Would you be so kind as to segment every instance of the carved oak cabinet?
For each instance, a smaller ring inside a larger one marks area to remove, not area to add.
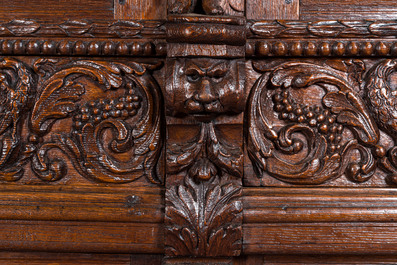
[[[226,265],[283,264],[397,264],[397,49],[397,4],[390,0],[357,1],[283,0],[88,0],[57,1],[53,0],[8,1],[0,0],[0,264],[219,264]]]

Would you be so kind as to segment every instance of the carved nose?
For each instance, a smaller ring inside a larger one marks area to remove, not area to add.
[[[195,99],[200,102],[205,104],[210,103],[216,100],[216,96],[213,91],[210,83],[208,80],[204,79],[205,80],[202,80],[201,84],[197,93],[195,96]]]

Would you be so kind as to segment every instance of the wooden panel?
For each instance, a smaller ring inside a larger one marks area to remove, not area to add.
[[[233,265],[255,265],[259,264],[274,265],[313,265],[324,264],[353,265],[353,264],[357,265],[390,264],[396,264],[397,260],[396,256],[375,255],[371,256],[365,256],[345,255],[341,256],[335,255],[312,255],[308,256],[302,255],[266,255],[262,256],[256,255],[250,255],[241,258],[233,263]]]
[[[370,1],[352,0],[301,0],[300,9],[300,20],[340,19],[344,19],[348,20],[353,19],[393,19],[397,18],[397,3],[393,0],[374,0]]]
[[[312,223],[308,224],[302,223],[272,224],[246,224],[243,229],[244,235],[243,252],[246,254],[311,254],[315,253],[320,254],[358,254],[362,255],[371,253],[371,255],[380,254],[394,254],[397,247],[397,225],[393,223],[355,223]]]
[[[115,14],[115,18],[118,19],[128,20],[129,19],[166,19],[166,12],[167,0],[114,0]]]
[[[45,264],[52,265],[56,264],[59,265],[73,265],[77,264],[82,265],[103,265],[107,264],[118,265],[131,265],[131,255],[126,254],[122,255],[116,254],[88,254],[66,253],[47,253],[43,252],[35,253],[26,253],[4,252],[0,252],[0,264],[15,265],[24,264],[37,265],[41,265]],[[150,255],[141,255],[146,258],[150,258]]]
[[[271,19],[284,20],[299,19],[299,0],[261,0],[257,1],[246,1],[247,8],[246,15],[248,19],[254,19],[256,20],[261,19]]]
[[[73,265],[77,264],[82,265],[151,265],[160,265],[162,260],[163,255],[135,254],[131,255],[127,254],[102,254],[58,253],[39,252],[35,253],[31,252],[0,252],[0,264],[15,265],[25,264],[34,265],[41,265],[45,264],[52,265]]]
[[[121,223],[93,222],[73,222],[17,221],[13,220],[11,221],[0,221],[1,228],[0,233],[0,250],[7,251],[38,251],[61,252],[126,253],[163,253],[163,238],[162,225],[149,223],[145,224]]]
[[[0,0],[0,19],[32,18],[44,20],[75,19],[102,19],[104,20],[113,19],[114,16],[113,11],[113,5],[112,0],[36,0],[16,0],[12,1],[4,0]]]
[[[160,223],[163,219],[163,190],[159,188],[149,188],[139,187],[135,188],[127,187],[68,187],[56,188],[53,186],[34,186],[26,185],[22,186],[10,185],[2,185],[0,192],[0,219],[5,220],[15,220],[82,221],[142,222],[155,223]]]
[[[244,223],[268,223],[311,222],[391,222],[397,219],[397,191],[393,189],[337,189],[315,188],[305,189],[291,188],[287,189],[279,188],[246,188],[244,191]]]

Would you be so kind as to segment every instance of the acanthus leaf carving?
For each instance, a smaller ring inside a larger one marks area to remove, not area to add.
[[[240,224],[242,216],[242,205],[238,198],[241,196],[241,188],[236,185],[231,183],[220,185],[218,177],[214,177],[208,182],[196,182],[192,178],[186,177],[184,184],[167,190],[166,194],[167,204],[167,210],[166,219],[176,225],[167,227],[166,234],[168,241],[173,243],[167,245],[166,250],[168,255],[218,256],[233,255],[240,252],[241,238],[242,237]]]
[[[239,178],[242,176],[242,162],[243,160],[242,151],[240,147],[231,146],[218,137],[213,122],[208,123],[201,123],[199,135],[190,142],[182,144],[173,144],[168,146],[167,159],[168,171],[171,173],[177,173],[189,168],[193,167],[196,172],[201,167],[207,167],[205,168],[215,167],[219,169],[219,173],[223,172]],[[210,172],[216,169],[201,169]]]

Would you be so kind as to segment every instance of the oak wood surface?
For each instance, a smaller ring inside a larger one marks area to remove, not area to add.
[[[342,19],[346,20],[355,19],[395,19],[397,6],[395,1],[391,0],[373,0],[369,1],[351,0],[344,1],[340,0],[300,0],[300,20],[312,20],[335,19]]]
[[[17,0],[13,1],[1,0],[0,3],[1,8],[0,11],[0,17],[3,19],[25,19],[56,20],[60,18],[64,20],[71,19],[78,19],[82,20],[87,19],[101,19],[106,20],[115,18],[114,17],[113,1],[105,0],[47,0],[43,1],[39,0]]]
[[[17,264],[30,260],[32,264],[49,263],[72,264],[296,264],[378,264],[395,262],[397,203],[397,137],[395,87],[397,83],[397,46],[395,21],[381,20],[395,18],[396,4],[392,1],[248,0],[181,0],[37,1],[0,1],[0,181],[0,263]]]

